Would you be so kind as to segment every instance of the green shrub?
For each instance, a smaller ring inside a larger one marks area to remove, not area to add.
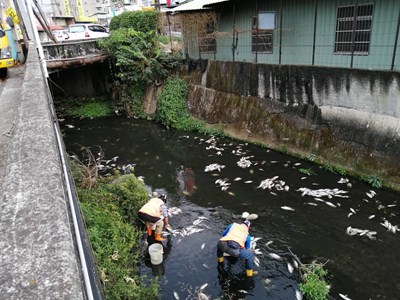
[[[315,174],[312,169],[308,168],[300,168],[299,171],[301,173],[309,176],[311,175],[315,175]]]
[[[300,289],[303,294],[307,300],[324,300],[328,298],[329,291],[329,287],[324,278],[327,274],[327,270],[324,270],[323,265],[314,261],[309,265],[301,265],[302,278],[302,282],[300,285]]]
[[[107,190],[113,195],[113,202],[117,204],[121,209],[124,215],[130,223],[134,223],[136,219],[137,213],[141,207],[145,204],[148,199],[148,195],[143,182],[138,179],[132,174],[128,174],[120,177],[111,184],[107,186]]]
[[[157,11],[134,11],[130,12],[124,12],[119,15],[112,18],[110,22],[110,31],[116,30],[120,28],[131,28],[137,31],[141,31],[145,32],[152,31],[154,35],[155,31],[156,33],[159,14]]]
[[[111,203],[103,202],[85,202],[80,204],[85,218],[88,234],[97,264],[97,268],[103,288],[106,299],[158,299],[158,286],[154,280],[149,287],[141,285],[141,280],[138,276],[137,264],[140,251],[138,242],[141,232],[125,222],[123,217],[120,215],[118,207]]]
[[[282,144],[280,144],[278,148],[278,149],[280,152],[285,154],[286,152],[287,154],[287,149],[286,145]]]
[[[382,188],[383,184],[383,180],[377,175],[375,174],[371,174],[364,178],[363,179],[374,188]]]

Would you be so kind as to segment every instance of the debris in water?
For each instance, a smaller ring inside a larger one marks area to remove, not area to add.
[[[203,284],[200,288],[200,291],[203,291],[208,285],[208,283]]]
[[[244,220],[245,219],[250,215],[248,212],[243,212],[241,216]]]

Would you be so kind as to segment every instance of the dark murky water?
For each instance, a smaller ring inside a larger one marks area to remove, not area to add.
[[[211,299],[296,299],[295,292],[298,288],[299,276],[297,271],[290,273],[286,264],[293,262],[293,252],[305,265],[315,259],[326,264],[330,279],[332,299],[341,299],[339,293],[354,299],[400,299],[400,232],[392,233],[380,224],[385,219],[394,225],[400,225],[398,200],[400,194],[384,190],[375,190],[376,195],[371,198],[367,195],[371,189],[367,184],[349,178],[351,185],[338,183],[342,176],[321,170],[313,164],[261,148],[229,139],[218,139],[216,146],[225,150],[207,149],[211,144],[204,142],[211,137],[166,129],[150,122],[120,118],[73,121],[74,128],[64,128],[64,139],[69,153],[81,154],[80,148],[100,145],[108,159],[118,155],[117,165],[135,164],[135,174],[143,177],[146,184],[153,190],[165,190],[170,198],[169,205],[180,208],[182,212],[171,217],[171,223],[175,230],[189,229],[194,221],[197,229],[202,231],[185,236],[177,234],[171,237],[165,245],[164,262],[158,266],[152,266],[146,253],[147,241],[143,238],[143,257],[140,268],[141,272],[151,277],[158,275],[162,290],[162,299],[175,299],[174,291],[181,299],[195,299],[200,287],[207,283],[203,291]],[[256,246],[264,253],[258,256],[260,263],[257,276],[249,280],[244,277],[244,263],[240,261],[227,262],[223,271],[217,270],[216,244],[220,234],[228,224],[239,219],[243,211],[258,214],[259,218],[253,221],[251,233],[252,237],[261,237]],[[304,187],[312,190],[337,188],[346,192],[348,198],[334,197],[319,197],[337,206],[332,207],[297,190]],[[278,180],[284,180],[289,190],[265,189],[257,188],[263,180],[279,176]],[[376,231],[376,239],[371,239],[364,235],[346,235],[347,227]],[[228,179],[231,184],[227,191],[223,191],[214,183],[218,179]],[[249,168],[241,168],[236,164],[244,155],[253,163]],[[205,172],[205,167],[214,163],[226,166],[221,171]],[[316,174],[307,176],[299,172],[299,168],[311,168]],[[270,258],[267,253],[277,253],[283,260]],[[291,207],[294,211],[280,209],[283,205]],[[243,155],[233,154],[240,148]],[[357,213],[349,216],[352,207]],[[241,176],[240,182],[233,180]]]

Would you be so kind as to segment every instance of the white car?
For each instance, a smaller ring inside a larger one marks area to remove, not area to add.
[[[53,30],[52,32],[57,41],[62,41],[68,39],[68,30]]]
[[[67,40],[75,40],[90,39],[94,39],[108,37],[109,35],[108,30],[104,27],[100,25],[96,24],[73,24],[75,25],[70,25],[68,31],[68,36]]]

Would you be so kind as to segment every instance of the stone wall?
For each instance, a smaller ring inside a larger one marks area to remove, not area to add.
[[[203,75],[199,69],[189,72],[187,68],[183,73],[190,85],[190,93],[188,107],[194,116],[216,126],[221,126],[229,133],[237,137],[262,143],[274,148],[286,149],[290,152],[306,156],[313,154],[322,163],[335,165],[366,176],[374,174],[380,176],[390,187],[400,188],[400,104],[399,100],[400,82],[400,74],[395,72],[377,72],[373,71],[299,66],[283,66],[211,61]]]

